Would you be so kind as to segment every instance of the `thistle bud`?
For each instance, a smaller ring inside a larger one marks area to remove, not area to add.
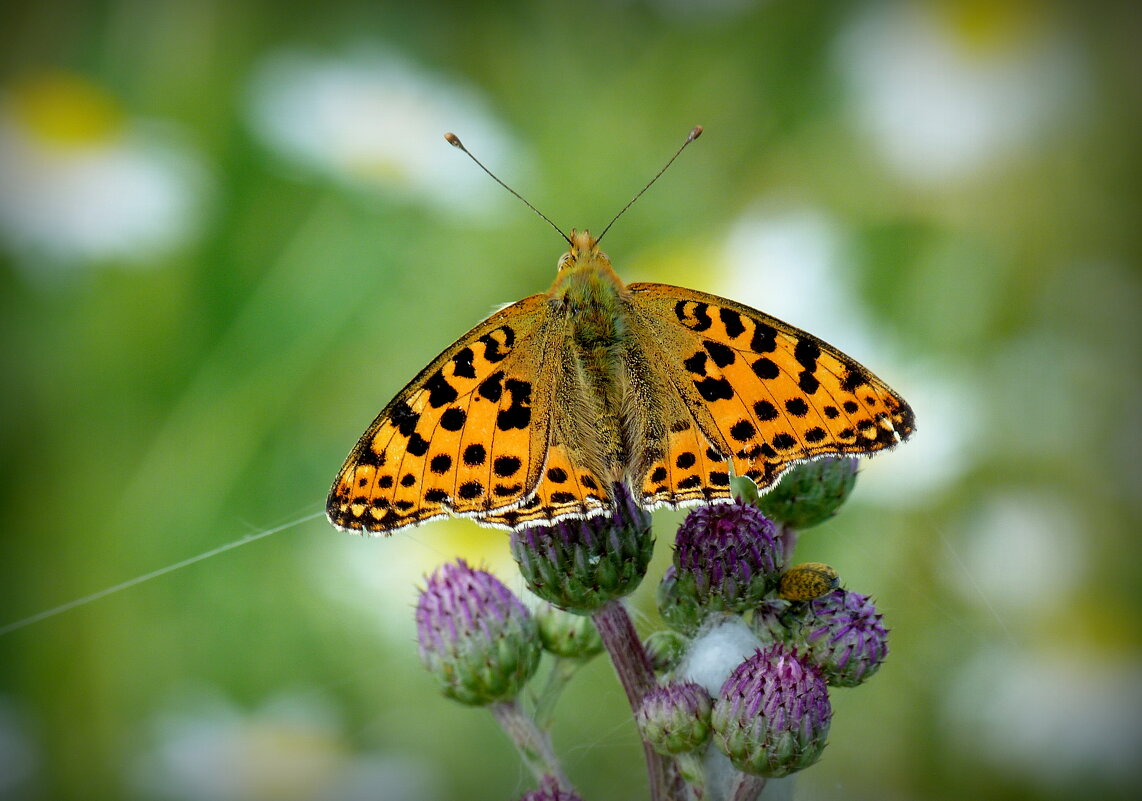
[[[603,642],[591,618],[566,612],[548,604],[542,604],[536,612],[539,635],[544,649],[560,657],[585,661],[600,653],[603,649]]]
[[[681,661],[685,654],[688,643],[688,639],[675,631],[663,629],[651,633],[646,639],[643,644],[653,670],[657,674],[663,674],[674,670]]]
[[[839,456],[818,458],[795,466],[786,473],[772,490],[760,498],[759,507],[773,520],[794,529],[805,529],[819,524],[832,517],[847,498],[855,485],[858,462],[856,458]]]
[[[793,566],[782,575],[778,585],[778,598],[789,601],[810,601],[828,594],[837,588],[840,582],[839,575],[835,569],[825,563],[809,562]]]
[[[513,529],[510,542],[511,551],[530,590],[541,598],[562,609],[584,615],[592,614],[608,602],[629,595],[643,579],[653,551],[654,541],[649,513],[637,505],[625,485],[616,484],[613,489],[611,515],[586,518],[566,518],[551,525]]]
[[[675,544],[674,559],[678,583],[693,583],[685,588],[706,611],[743,612],[757,605],[777,581],[783,567],[782,551],[777,542],[778,528],[754,506],[739,502],[698,507],[686,517],[678,531]]]
[[[762,602],[753,612],[750,628],[763,643],[782,642],[788,642],[790,638],[789,623],[786,618],[790,602],[779,599],[772,599]]]
[[[801,626],[797,639],[802,643],[806,658],[818,666],[831,686],[849,687],[861,684],[877,671],[888,654],[887,637],[888,631],[874,605],[868,596],[838,588],[825,596],[809,603],[807,609],[797,615]]]
[[[655,688],[644,697],[636,715],[636,721],[644,740],[661,754],[678,754],[699,749],[710,737],[711,699],[706,690],[699,685],[691,682],[678,682]]]
[[[419,597],[416,612],[420,658],[426,669],[436,677],[445,695],[466,704],[484,705],[516,696],[537,669],[541,650],[535,621],[521,601],[501,582],[488,572],[472,568],[459,558],[455,563],[445,563],[429,577]]]
[[[782,777],[809,766],[819,758],[825,746],[832,714],[825,681],[819,669],[800,658],[797,653],[782,643],[775,643],[756,652],[737,667],[723,685],[714,706],[711,719],[717,745],[741,772],[769,777]]]
[[[705,612],[696,594],[694,577],[687,573],[680,575],[677,569],[672,565],[665,570],[656,592],[656,603],[664,622],[675,631],[687,635],[693,635],[700,628]]]

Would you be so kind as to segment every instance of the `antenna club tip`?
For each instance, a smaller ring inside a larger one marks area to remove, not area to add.
[[[447,132],[443,135],[446,141],[453,146],[458,148],[463,149],[463,146],[461,141],[457,135],[451,132]]]
[[[703,133],[704,129],[702,125],[696,125],[691,131],[687,139],[688,142],[691,142],[695,140]]]

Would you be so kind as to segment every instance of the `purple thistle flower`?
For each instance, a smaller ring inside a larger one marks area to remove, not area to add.
[[[636,721],[644,739],[658,752],[664,754],[677,754],[699,749],[710,737],[711,698],[703,687],[693,682],[676,682],[655,688],[644,697],[636,716]]]
[[[462,559],[440,566],[428,579],[419,597],[416,614],[420,658],[426,669],[436,677],[446,695],[467,704],[482,705],[514,697],[532,676],[538,665],[541,650],[535,621],[525,606],[506,586],[490,573],[472,568]]]
[[[842,589],[838,589],[809,603],[807,611],[802,618],[802,627],[799,639],[804,643],[806,657],[821,668],[830,685],[849,687],[860,684],[876,672],[888,654],[887,636],[888,632],[870,597]]]
[[[608,602],[632,593],[645,575],[653,550],[654,541],[649,514],[635,502],[625,485],[614,484],[611,514],[584,518],[565,518],[547,526],[534,526],[513,529],[510,542],[511,551],[530,590],[541,598],[562,609],[580,614],[592,614]]]
[[[713,707],[712,720],[717,745],[740,771],[754,775],[781,777],[809,766],[819,758],[825,746],[832,715],[826,684],[820,671],[783,643],[774,643],[756,652],[737,667],[723,685]]]
[[[743,612],[757,605],[777,581],[784,566],[782,551],[777,542],[778,528],[755,507],[739,501],[735,503],[704,506],[693,510],[682,523],[676,537],[674,559],[679,584],[687,583],[683,590],[709,611]]]

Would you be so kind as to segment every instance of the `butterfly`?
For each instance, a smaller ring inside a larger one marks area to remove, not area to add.
[[[761,489],[772,485],[786,468],[814,457],[836,454],[868,454],[893,446],[912,434],[914,413],[899,395],[855,360],[808,333],[735,301],[680,287],[654,283],[623,284],[590,232],[572,230],[552,288],[501,309],[467,332],[429,364],[381,411],[345,460],[327,499],[327,516],[337,529],[386,535],[402,527],[452,515],[469,517],[483,525],[508,529],[606,513],[621,484],[646,508],[730,500],[730,471],[751,478]]]

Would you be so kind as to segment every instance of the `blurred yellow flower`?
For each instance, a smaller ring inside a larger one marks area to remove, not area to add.
[[[118,102],[102,88],[81,75],[46,71],[0,87],[0,219],[0,243],[30,272],[41,272],[45,267],[101,262],[143,265],[186,242],[196,228],[204,175],[200,161],[183,145],[177,143],[170,130],[127,118]]]

